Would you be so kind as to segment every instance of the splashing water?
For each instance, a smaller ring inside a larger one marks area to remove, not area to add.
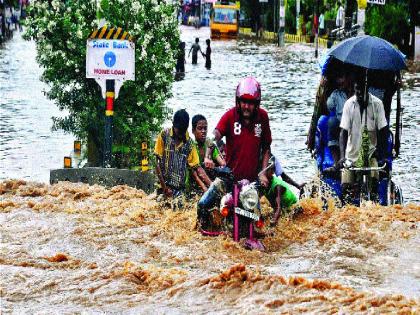
[[[52,308],[58,312],[72,312],[111,311],[149,312],[157,308],[168,313],[203,313],[208,311],[233,313],[278,311],[307,312],[366,312],[373,308],[378,312],[418,312],[420,287],[417,280],[420,275],[419,262],[419,235],[420,207],[416,205],[382,207],[372,204],[360,208],[352,206],[338,208],[331,202],[325,211],[322,199],[303,199],[298,203],[302,211],[294,216],[282,218],[275,228],[264,227],[262,240],[267,252],[249,251],[226,235],[213,238],[204,237],[197,231],[195,201],[187,202],[182,210],[175,211],[156,200],[156,196],[125,186],[117,186],[111,189],[83,184],[60,183],[52,186],[19,180],[0,182],[0,215],[3,246],[0,258],[3,302],[2,312],[46,312]],[[271,213],[267,200],[262,201],[262,213]]]

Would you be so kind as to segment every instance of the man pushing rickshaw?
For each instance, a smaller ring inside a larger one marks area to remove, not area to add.
[[[329,51],[322,65],[322,76],[307,141],[308,148],[316,158],[321,180],[345,203],[359,204],[364,200],[372,200],[384,205],[403,202],[401,191],[391,180],[393,158],[398,156],[400,147],[401,107],[399,96],[400,70],[405,68],[404,56],[390,44],[384,40],[369,36],[361,36],[344,41]],[[392,97],[397,90],[397,110],[395,136],[389,129]],[[342,87],[336,84],[343,73],[350,82],[347,87],[354,88],[341,91]],[[339,108],[339,132],[332,132],[332,120],[336,119],[336,108]],[[306,188],[306,194],[312,194],[317,190],[314,186]],[[330,137],[335,134],[339,134],[339,141]],[[318,187],[318,192],[323,193],[322,188]]]

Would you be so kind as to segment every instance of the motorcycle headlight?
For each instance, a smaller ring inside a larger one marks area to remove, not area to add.
[[[257,206],[259,199],[257,190],[251,185],[248,185],[243,187],[240,193],[239,198],[243,206],[246,210],[251,210],[255,208]]]

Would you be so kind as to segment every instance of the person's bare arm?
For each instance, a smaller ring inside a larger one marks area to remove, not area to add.
[[[210,146],[208,146],[205,155],[204,164],[206,168],[214,168],[214,163],[212,159],[212,154],[214,147]],[[213,133],[214,135],[214,141],[216,142],[220,140],[221,140],[222,136],[219,130],[215,129]]]
[[[197,170],[193,170],[192,172],[192,176],[198,185],[204,192],[207,191],[207,187],[204,183],[200,178],[197,172]]]
[[[218,129],[214,129],[214,132],[213,133],[215,142],[217,142],[221,140],[222,138],[222,136],[219,130]]]
[[[276,188],[276,192],[275,207],[273,216],[270,222],[271,227],[272,226],[275,226],[281,214],[281,196],[283,192],[282,189],[284,190],[284,188],[280,186],[277,186]]]
[[[211,181],[204,170],[200,166],[192,171],[192,175],[194,179],[202,190],[205,192],[206,192],[208,188],[211,184]]]
[[[270,156],[270,147],[267,147],[262,153],[262,169],[264,169],[267,167]],[[266,171],[261,174],[260,173],[259,179],[263,187],[268,187],[269,183],[269,181],[266,175]]]
[[[216,160],[218,164],[218,165],[223,167],[226,166],[226,162],[223,157],[222,157],[220,153],[219,154],[216,159]]]
[[[197,173],[200,178],[204,183],[208,188],[210,186],[212,182],[205,171],[202,167],[198,167],[197,169]]]
[[[293,186],[300,190],[304,185],[305,184],[299,184],[296,182],[288,175],[284,172],[281,175],[282,179],[287,183],[288,183]]]
[[[156,173],[160,183],[162,189],[165,196],[170,197],[172,194],[172,190],[168,187],[166,185],[163,176],[160,166],[160,157],[156,157],[157,162],[156,165]]]

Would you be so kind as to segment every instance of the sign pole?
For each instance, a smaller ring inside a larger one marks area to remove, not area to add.
[[[278,40],[278,44],[281,48],[282,47],[284,46],[284,42],[285,24],[285,9],[284,0],[279,0],[279,21]]]
[[[119,27],[110,27],[103,25],[100,29],[96,29],[89,35],[86,46],[86,78],[93,78],[101,87],[102,96],[105,100],[105,119],[102,164],[104,168],[111,168],[112,164],[113,123],[114,107],[114,100],[118,98],[119,91],[124,81],[130,80],[135,81],[135,45],[132,38],[128,32]]]
[[[318,58],[318,51],[319,33],[319,16],[318,18],[319,10],[319,0],[316,1],[314,18],[315,32],[315,58]]]
[[[105,115],[105,126],[104,141],[103,168],[111,168],[112,154],[113,130],[113,119],[114,109],[115,87],[115,80],[106,80],[106,84]]]

